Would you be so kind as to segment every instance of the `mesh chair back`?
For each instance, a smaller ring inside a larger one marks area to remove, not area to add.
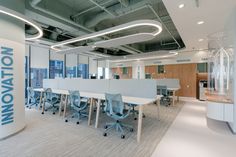
[[[51,88],[47,88],[46,90],[45,88],[44,94],[44,98],[47,100],[52,100],[53,94],[52,93],[52,89]]]
[[[81,106],[80,107],[81,103],[81,100],[79,91],[70,91],[69,94],[70,92],[69,99],[70,97],[70,102],[71,106],[78,107],[80,108]]]
[[[28,93],[28,97],[31,99],[34,99],[35,95],[35,93],[32,87],[28,87],[27,89]]]
[[[81,102],[81,99],[79,91],[70,91],[70,98],[69,96],[70,100],[70,103],[71,105],[75,110],[80,111],[86,109],[88,104],[87,102]]]
[[[124,107],[124,103],[123,103],[121,94],[110,94],[106,93],[105,96],[106,102],[107,104],[105,110],[107,113],[108,111],[110,115],[115,114],[119,115],[123,115]]]
[[[160,95],[167,96],[168,93],[167,86],[157,85],[157,95]]]

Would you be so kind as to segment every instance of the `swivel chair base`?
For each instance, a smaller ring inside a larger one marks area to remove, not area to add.
[[[107,136],[107,134],[111,129],[115,128],[117,132],[120,132],[121,136],[122,140],[123,139],[125,138],[124,129],[126,129],[130,131],[131,132],[135,131],[134,130],[132,126],[121,123],[118,119],[116,122],[112,123],[106,123],[105,128],[104,126],[105,130],[103,134],[103,136]]]

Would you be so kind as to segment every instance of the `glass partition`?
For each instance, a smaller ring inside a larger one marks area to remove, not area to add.
[[[234,64],[233,55],[233,47],[230,46],[230,40],[222,33],[218,33],[210,37],[209,44],[209,58],[208,67],[209,75],[208,80],[209,78],[208,85],[208,99],[213,101],[220,102],[229,103],[233,103],[233,76],[234,78],[233,69]]]

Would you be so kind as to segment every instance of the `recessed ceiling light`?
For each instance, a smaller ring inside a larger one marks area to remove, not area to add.
[[[204,21],[198,21],[197,24],[199,25],[204,24]]]
[[[184,8],[185,4],[180,4],[178,7],[181,9],[182,8]]]
[[[202,39],[197,40],[200,42],[201,42],[205,39],[200,38]]]

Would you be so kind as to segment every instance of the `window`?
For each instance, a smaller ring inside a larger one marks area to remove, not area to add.
[[[75,78],[76,76],[76,66],[72,66],[74,67],[66,67],[66,77],[69,78]]]
[[[78,76],[79,78],[88,79],[89,77],[88,64],[79,64],[78,67],[77,71],[78,69]]]
[[[50,60],[49,65],[49,75],[51,79],[53,79],[59,77],[63,77],[63,61],[54,60]]]
[[[42,88],[43,86],[43,79],[44,79],[48,78],[47,73],[48,73],[47,68],[43,69],[45,68],[31,68],[31,87],[36,88]]]
[[[197,66],[197,71],[200,73],[207,73],[208,71],[208,67],[207,63],[198,63]]]
[[[157,68],[158,74],[163,74],[165,72],[164,67],[164,65],[158,65]]]
[[[127,67],[123,67],[122,70],[122,74],[128,74],[128,68]]]

